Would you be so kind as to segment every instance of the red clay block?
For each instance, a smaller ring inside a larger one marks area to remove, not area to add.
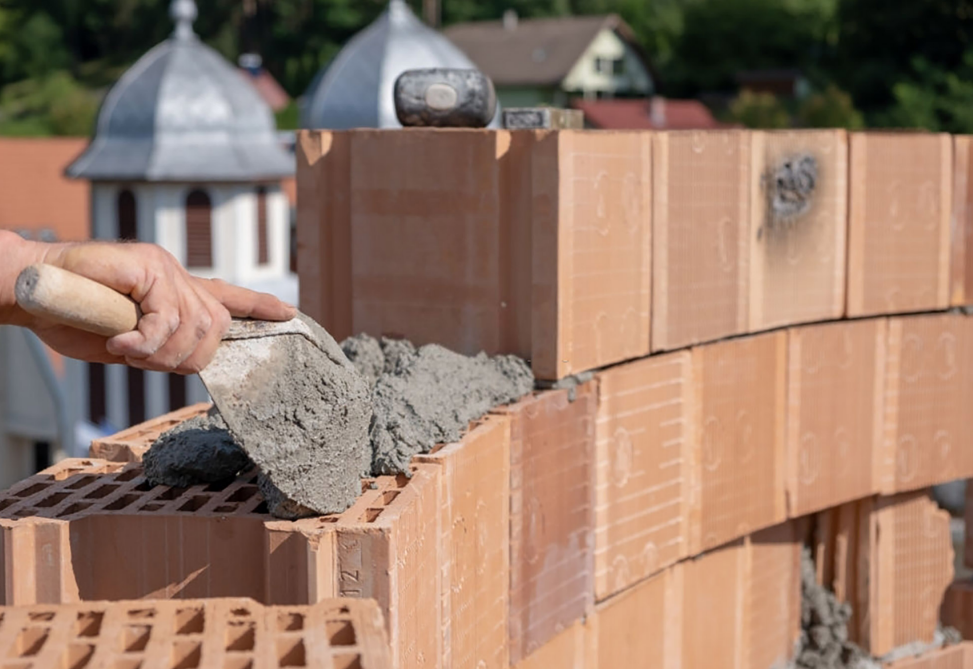
[[[953,552],[948,513],[939,509],[926,490],[883,497],[874,497],[841,507],[838,534],[835,551],[835,577],[833,588],[839,600],[852,602],[853,618],[849,626],[849,637],[874,655],[881,656],[900,646],[914,642],[932,643],[944,594],[953,577]]]
[[[539,134],[532,156],[533,286],[533,321],[531,359],[536,377],[553,379],[649,354],[651,282],[651,134],[636,132],[559,131]]]
[[[959,644],[925,652],[917,657],[906,658],[893,662],[881,665],[890,669],[973,669],[973,644],[964,642]]]
[[[265,607],[249,598],[167,601],[147,600],[0,608],[0,664],[6,667],[69,667],[73,669],[191,667],[195,669],[270,669],[278,666],[389,669],[393,667],[381,611],[373,600],[329,599],[312,606]]]
[[[748,131],[690,131],[657,133],[654,141],[653,274],[652,351],[668,350],[747,331],[748,323],[751,136]]]
[[[845,292],[848,168],[848,137],[843,130],[798,130],[800,131],[753,132],[750,208],[750,270],[749,327],[754,331],[804,322],[840,318],[844,312]],[[816,178],[805,209],[794,207],[790,190],[778,190],[777,183],[803,171],[809,157],[816,165]]]
[[[973,582],[968,579],[954,581],[948,588],[944,596],[940,614],[941,621],[944,625],[954,627],[959,631],[963,638],[968,640],[973,639]]]
[[[300,279],[299,300],[301,310],[321,324],[339,342],[352,334],[351,286],[349,172],[350,133],[305,130],[299,132],[296,145],[297,163],[297,192],[299,205],[297,209],[297,260]]]
[[[964,543],[964,566],[969,567],[973,564],[973,486],[967,484],[964,511],[964,522],[965,526]]]
[[[683,585],[684,589],[682,616],[682,669],[735,669],[743,656],[745,639],[743,629],[746,601],[744,582],[746,560],[744,541],[740,540],[684,563]],[[707,620],[705,625],[692,624],[688,621]]]
[[[508,663],[507,633],[510,585],[509,553],[510,418],[493,414],[469,431],[459,443],[448,445],[429,455],[417,456],[416,461],[438,465],[441,469],[442,489],[441,551],[443,666],[507,669]]]
[[[498,411],[511,417],[510,512],[510,663],[515,664],[590,611],[593,597],[593,522],[595,426],[597,398],[593,382],[572,389],[543,392]]]
[[[959,306],[969,304],[973,299],[973,170],[970,163],[971,151],[973,151],[973,136],[953,136],[953,172],[951,238],[950,291],[950,306]]]
[[[788,516],[796,517],[868,496],[877,491],[872,475],[873,459],[881,446],[883,414],[885,349],[888,326],[884,318],[791,328],[788,333],[789,351],[787,440],[786,445]]]
[[[695,432],[693,447],[694,490],[692,496],[690,555],[718,546],[736,538],[783,521],[786,516],[784,488],[784,453],[787,339],[785,331],[705,345],[693,349]]]
[[[657,667],[661,669],[677,669],[685,665],[680,662],[683,651],[681,640],[682,629],[686,627],[682,613],[684,580],[682,564],[676,564],[599,604],[594,615],[588,618],[587,624],[589,661],[584,667]],[[710,610],[706,616],[714,614]]]
[[[957,479],[973,477],[973,435],[968,426],[969,398],[973,396],[973,320],[958,314],[890,318],[887,351],[884,438],[875,468],[879,489],[884,494],[914,490]]]
[[[592,634],[587,630],[594,621],[594,617],[589,617],[589,625],[577,622],[558,634],[526,658],[515,665],[513,669],[598,669],[598,664],[594,661],[588,659],[588,637]]]
[[[140,462],[144,454],[162,433],[192,417],[205,414],[213,406],[209,401],[185,407],[129,428],[114,435],[93,440],[89,450],[89,457],[117,462]]]
[[[847,316],[859,316],[942,309],[949,305],[951,192],[952,184],[952,141],[948,134],[852,133],[850,137],[848,275]]]
[[[598,374],[598,413],[596,427],[595,595],[599,601],[619,592],[689,554],[689,500],[691,476],[691,403],[692,395],[691,354],[685,351],[620,365]]]
[[[797,525],[792,521],[752,534],[746,539],[745,566],[744,646],[743,666],[753,669],[784,666],[793,655],[795,643],[799,639],[801,623],[801,560],[802,540],[798,535]]]
[[[389,489],[357,516],[343,514],[336,525],[336,555],[338,570],[338,595],[376,599],[386,616],[394,666],[400,667],[442,667],[442,600],[440,567],[442,563],[440,539],[440,467],[433,465],[421,464],[414,467],[411,479],[398,478],[399,487]]]

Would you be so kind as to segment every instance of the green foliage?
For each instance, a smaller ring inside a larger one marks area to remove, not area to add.
[[[801,103],[798,115],[800,126],[808,128],[832,128],[861,129],[864,125],[863,115],[855,107],[850,95],[833,85],[829,85],[823,92],[816,93],[811,95]]]
[[[81,85],[67,72],[58,70],[40,78],[27,79],[5,87],[0,95],[0,134],[25,135],[49,135],[88,136],[92,130],[99,101],[96,95]]]
[[[973,133],[973,48],[964,55],[959,67],[948,71],[922,58],[917,58],[913,61],[911,77],[896,84],[893,88],[894,104],[885,112],[876,114],[874,118],[876,124],[901,128],[916,128],[957,133]]]
[[[287,106],[279,111],[275,114],[277,126],[279,130],[297,130],[300,126],[300,119],[299,106],[297,102],[293,100]]]
[[[786,128],[790,126],[790,117],[786,108],[774,95],[767,93],[754,93],[744,90],[730,105],[729,112],[732,120],[749,128],[772,129]]]

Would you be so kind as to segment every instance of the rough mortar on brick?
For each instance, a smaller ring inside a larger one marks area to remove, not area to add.
[[[528,365],[516,356],[508,355],[489,357],[483,353],[474,357],[465,356],[434,344],[417,348],[407,341],[383,339],[379,345],[368,335],[359,335],[341,344],[364,376],[372,378],[382,369],[373,386],[374,414],[369,432],[373,454],[372,471],[377,475],[407,473],[413,456],[428,451],[437,444],[457,442],[469,425],[497,406],[518,400],[533,389],[534,379]]]
[[[183,487],[232,479],[240,472],[253,467],[251,460],[235,441],[215,408],[206,415],[193,417],[163,433],[146,452],[142,459],[146,479],[156,485]]]

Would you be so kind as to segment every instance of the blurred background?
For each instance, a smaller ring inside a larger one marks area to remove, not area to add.
[[[651,74],[651,88],[597,91],[600,99],[659,96],[701,101],[718,122],[743,124],[749,127],[902,127],[973,133],[973,0],[441,0],[409,0],[413,12],[454,39],[497,84],[503,103],[512,98],[490,58],[465,23],[508,20],[508,30],[531,29],[527,20],[545,18],[558,20],[536,39],[553,51],[560,41],[579,40],[571,17],[616,14],[621,19],[619,32],[637,51]],[[110,85],[149,48],[166,38],[171,31],[168,0],[4,0],[0,5],[0,136],[89,135],[101,99]],[[243,54],[257,54],[259,66],[274,79],[275,113],[281,130],[299,127],[299,102],[319,72],[351,37],[375,20],[388,4],[381,0],[200,0],[195,30],[207,44],[236,64]],[[567,105],[586,91],[568,87],[549,103]],[[537,88],[573,83],[534,80]]]

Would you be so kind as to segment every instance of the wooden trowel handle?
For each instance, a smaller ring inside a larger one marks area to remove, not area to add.
[[[28,313],[71,327],[103,336],[110,337],[136,329],[141,314],[138,305],[129,297],[93,280],[48,264],[34,264],[24,269],[18,277],[15,288],[16,302]]]

